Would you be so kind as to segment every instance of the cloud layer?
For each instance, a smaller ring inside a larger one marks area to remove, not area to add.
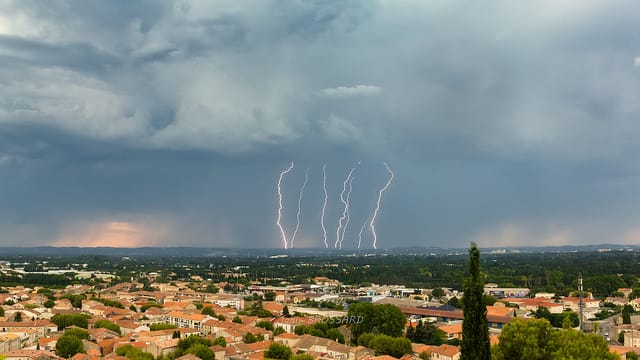
[[[572,243],[625,242],[636,232],[635,219],[640,210],[630,199],[640,191],[638,179],[640,68],[637,48],[632,44],[640,29],[636,18],[640,5],[632,1],[545,1],[530,5],[492,1],[477,5],[459,1],[289,1],[237,1],[196,2],[176,1],[103,2],[61,1],[53,5],[35,1],[5,1],[0,6],[0,191],[0,245],[58,243],[74,232],[92,240],[110,231],[109,224],[136,224],[135,243],[278,247],[279,241],[274,225],[274,180],[291,159],[312,170],[299,244],[321,245],[319,222],[321,165],[328,164],[334,215],[339,213],[336,195],[350,165],[361,159],[364,165],[354,181],[354,222],[364,222],[370,215],[372,198],[386,177],[380,162],[388,161],[398,177],[386,197],[378,228],[382,246],[401,245],[465,246],[469,240],[481,239],[480,245],[524,245],[537,241]],[[291,200],[300,184],[303,172],[291,175]],[[167,226],[161,233],[147,231],[156,220]],[[354,242],[358,228],[348,235]]]

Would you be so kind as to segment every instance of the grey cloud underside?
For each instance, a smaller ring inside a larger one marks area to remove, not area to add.
[[[279,246],[275,223],[275,182],[284,165],[294,159],[300,167],[285,182],[285,224],[292,225],[296,197],[307,166],[312,169],[297,244],[320,247],[321,167],[327,162],[330,185],[329,233],[338,210],[337,194],[348,169],[360,159],[364,165],[354,181],[353,224],[344,244],[352,240],[370,213],[377,189],[385,182],[384,160],[392,166],[397,177],[385,196],[378,228],[380,246],[410,245],[463,246],[469,239],[502,244],[553,241],[580,243],[636,241],[638,208],[632,200],[640,190],[638,176],[640,76],[637,15],[640,5],[632,1],[597,2],[545,1],[538,4],[393,1],[248,2],[128,1],[62,1],[53,5],[35,1],[17,1],[0,4],[0,84],[0,214],[1,244],[51,242],[69,220],[138,221],[142,215],[166,219],[177,230],[161,244]]]

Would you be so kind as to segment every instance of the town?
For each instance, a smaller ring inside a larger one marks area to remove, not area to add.
[[[282,274],[319,265],[346,272],[345,260],[268,258],[251,267],[249,259],[219,260],[226,265],[216,272],[202,265],[208,258],[195,259],[191,265],[174,259],[174,266],[158,265],[172,260],[138,260],[130,258],[91,258],[95,263],[73,263],[61,258],[37,258],[16,257],[0,262],[1,281],[4,285],[0,294],[0,354],[6,360],[71,358],[77,360],[117,359],[226,360],[275,358],[362,360],[401,358],[405,359],[440,360],[459,359],[463,333],[462,280],[449,286],[427,287],[410,287],[405,284],[380,284],[372,281],[349,284],[334,278],[318,275],[302,279],[299,273]],[[503,328],[522,320],[546,319],[550,328],[571,329],[599,338],[610,355],[632,360],[640,351],[640,317],[634,314],[640,307],[640,288],[617,287],[603,297],[586,288],[556,294],[535,286],[529,287],[488,282],[483,285],[490,345],[498,348]],[[442,266],[455,267],[465,256],[454,258],[439,257]],[[265,263],[282,270],[266,275]],[[630,252],[600,256],[637,256]],[[376,259],[368,258],[366,267],[376,266]],[[128,269],[135,271],[113,271],[113,267]]]

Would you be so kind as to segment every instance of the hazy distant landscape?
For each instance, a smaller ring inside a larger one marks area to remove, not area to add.
[[[280,248],[266,249],[234,248],[179,247],[73,247],[31,246],[29,247],[0,247],[0,254],[15,255],[57,255],[61,256],[72,255],[145,256],[176,256],[215,257],[230,256],[235,257],[304,256],[334,256],[338,257],[351,256],[417,255],[466,255],[466,248],[411,247],[402,247],[387,249],[343,249],[299,248],[284,250]],[[640,250],[640,245],[599,244],[599,245],[552,246],[536,247],[515,247],[483,248],[483,252],[491,254],[562,252],[599,252],[622,251],[635,251]]]

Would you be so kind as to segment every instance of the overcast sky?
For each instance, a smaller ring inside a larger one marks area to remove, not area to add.
[[[640,3],[636,1],[430,1],[372,0],[266,1],[49,1],[0,0],[0,246],[136,246],[283,247],[283,241],[276,223],[278,176],[293,160],[296,166],[282,178],[282,224],[289,241],[295,229],[298,193],[309,170],[294,247],[325,247],[320,217],[323,200],[322,167],[326,163],[328,201],[325,217],[329,247],[335,246],[338,219],[344,212],[339,196],[349,170],[361,160],[353,175],[349,222],[342,248],[357,247],[359,229],[366,223],[361,248],[372,248],[371,218],[380,189],[390,177],[382,162],[387,162],[396,176],[383,195],[375,226],[378,248],[405,246],[466,247],[471,240],[483,247],[493,246],[640,243]]]

